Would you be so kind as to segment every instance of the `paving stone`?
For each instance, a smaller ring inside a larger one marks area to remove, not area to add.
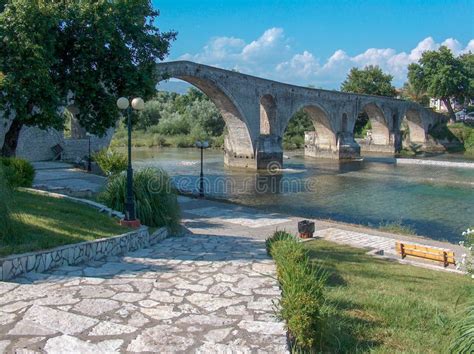
[[[173,310],[173,306],[156,306],[158,307],[150,308],[145,308],[141,310],[142,313],[148,316],[156,319],[159,320],[171,319],[172,318],[179,317],[182,313]]]
[[[243,329],[249,332],[264,334],[271,335],[280,335],[285,333],[284,327],[283,323],[271,323],[264,321],[250,321],[244,320],[239,323],[238,326]]]
[[[170,292],[164,291],[154,290],[149,294],[149,298],[156,301],[166,303],[180,303],[184,300],[182,296],[174,296],[169,293]]]
[[[184,333],[177,335],[177,333],[182,332],[179,328],[167,325],[160,325],[144,330],[135,340],[133,340],[127,348],[127,351],[136,352],[144,352],[142,351],[164,353],[181,351],[185,351],[194,344],[194,340]]]
[[[128,293],[119,293],[113,296],[112,299],[124,302],[129,302],[131,303],[139,301],[145,298],[146,296],[146,294],[138,293],[130,293],[126,292]]]
[[[6,351],[6,349],[10,343],[10,341],[8,340],[0,340],[0,353],[5,353]]]
[[[203,325],[214,326],[216,327],[225,326],[235,322],[235,319],[220,317],[213,315],[197,315],[193,314],[182,318],[176,321],[177,324],[184,324]]]
[[[23,320],[40,326],[50,333],[53,332],[59,332],[67,334],[76,334],[81,332],[97,323],[99,320],[88,317],[58,310],[53,309],[43,306],[34,305],[24,315]],[[9,333],[11,334],[21,334],[16,325],[12,331],[16,333]],[[43,335],[47,333],[39,333]]]
[[[116,339],[112,340],[108,340],[97,343],[90,343],[68,335],[64,335],[52,338],[47,341],[44,349],[48,353],[54,354],[55,353],[61,354],[68,353],[105,353],[118,352],[124,340]]]
[[[88,335],[95,336],[111,336],[132,333],[138,330],[137,328],[132,326],[124,325],[119,324],[107,321],[103,321],[96,325]]]
[[[10,313],[0,312],[0,326],[6,325],[11,323],[14,322],[17,316],[13,313]]]
[[[73,307],[73,310],[92,317],[97,317],[107,312],[111,311],[120,307],[120,303],[117,301],[106,299],[84,299]]]
[[[116,294],[115,293],[115,292],[109,289],[99,286],[85,286],[87,287],[82,287],[79,293],[79,295],[83,298],[109,298]]]
[[[211,330],[204,335],[205,339],[208,341],[212,343],[217,343],[222,341],[228,336],[232,329],[232,327],[228,327],[230,328],[223,328],[219,329]]]

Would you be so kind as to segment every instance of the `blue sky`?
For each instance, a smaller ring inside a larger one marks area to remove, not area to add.
[[[406,66],[411,62],[416,61],[424,50],[436,49],[442,44],[448,45],[457,55],[470,50],[474,52],[474,1],[417,1],[413,0],[383,1],[337,1],[279,0],[269,1],[229,0],[225,1],[153,0],[153,5],[161,11],[157,24],[163,31],[173,29],[179,32],[176,42],[172,45],[171,54],[167,60],[185,59],[236,70],[250,74],[301,85],[311,84],[322,88],[338,88],[352,66],[362,67],[369,64],[379,65],[394,76],[394,84],[400,87],[406,78]]]

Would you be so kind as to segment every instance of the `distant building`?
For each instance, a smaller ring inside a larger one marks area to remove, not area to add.
[[[444,102],[440,99],[434,98],[430,98],[429,107],[434,109],[435,111],[442,112],[448,112],[448,110]],[[455,99],[451,99],[450,101],[454,111],[456,111],[462,109],[462,107]]]

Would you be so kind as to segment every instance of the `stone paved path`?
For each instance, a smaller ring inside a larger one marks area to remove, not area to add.
[[[286,353],[286,337],[283,323],[274,318],[274,301],[278,300],[280,291],[276,281],[274,264],[267,256],[262,241],[251,237],[194,234],[167,239],[153,248],[131,253],[124,257],[114,257],[102,262],[76,267],[60,268],[48,274],[32,274],[9,283],[0,281],[0,352],[100,353],[117,351],[142,352],[250,353],[250,352]]]

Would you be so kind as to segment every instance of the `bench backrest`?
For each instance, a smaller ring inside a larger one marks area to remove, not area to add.
[[[413,244],[398,242],[396,242],[396,251],[403,256],[408,255],[427,259],[437,261],[443,262],[446,266],[450,264],[455,264],[455,256],[453,250],[445,250],[437,248],[432,247]]]

